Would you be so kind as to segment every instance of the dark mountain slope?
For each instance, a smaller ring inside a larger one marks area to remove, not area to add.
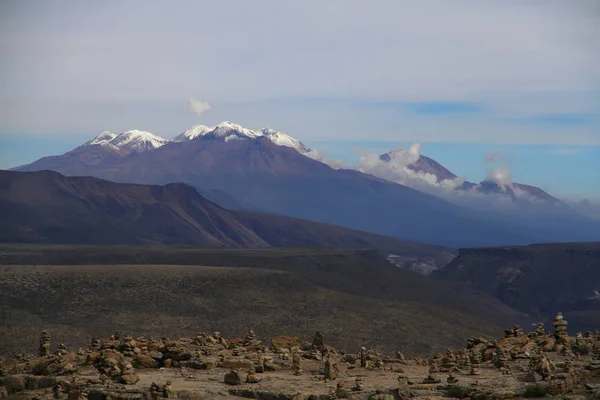
[[[31,173],[0,171],[0,241],[13,242],[132,244],[156,243],[235,247],[301,246],[354,247],[372,248],[417,259],[438,266],[448,262],[453,253],[442,247],[406,242],[396,239],[288,217],[226,210],[205,199],[193,188],[184,184],[170,184],[159,186],[115,183],[91,177],[66,177],[54,172],[46,171]]]
[[[76,154],[42,159],[18,170],[51,169],[67,175],[90,175],[116,181],[152,184],[165,184],[171,182],[185,182],[201,188],[221,190],[262,210],[391,236],[408,238],[412,240],[453,246],[528,243],[538,240],[544,234],[514,226],[508,222],[483,213],[477,214],[428,194],[355,171],[335,170],[324,164],[302,155],[293,149],[276,145],[265,139],[250,140],[233,140],[228,142],[201,140],[179,143],[170,143],[150,152],[129,155],[125,157],[106,157],[104,162],[90,165],[78,149]]]
[[[90,177],[65,177],[54,172],[44,171],[37,173],[20,173],[1,171],[0,176],[0,211],[3,222],[0,229],[0,241],[18,241],[70,243],[184,243],[211,246],[268,246],[266,242],[236,220],[232,213],[206,200],[192,188],[183,184],[172,184],[161,186],[118,184]]]

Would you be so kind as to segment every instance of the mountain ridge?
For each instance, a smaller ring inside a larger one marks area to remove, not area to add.
[[[184,142],[196,140],[220,140],[224,141],[235,140],[243,140],[265,138],[277,145],[289,147],[294,149],[301,153],[312,151],[300,141],[282,132],[267,128],[256,130],[249,129],[229,121],[224,121],[214,126],[196,125],[171,139],[166,139],[147,131],[133,129],[117,134],[108,131],[104,131],[75,149],[74,150],[97,145],[108,147],[118,150],[123,150],[129,154],[142,152],[151,151],[170,143]]]
[[[116,183],[92,177],[67,177],[51,171],[31,172],[18,172],[0,171],[0,217],[4,222],[0,227],[0,242],[99,244],[185,244],[212,247],[247,247],[298,246],[375,248],[386,254],[398,251],[406,257],[439,266],[449,261],[453,254],[448,248],[409,242],[335,226],[288,217],[245,211],[232,211],[223,208],[201,196],[195,188],[183,183],[170,183],[163,186]]]

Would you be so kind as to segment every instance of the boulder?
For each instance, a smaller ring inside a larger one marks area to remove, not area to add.
[[[140,379],[138,375],[134,373],[131,373],[127,374],[121,375],[120,379],[121,383],[128,385],[131,385],[137,383],[139,380]]]
[[[229,385],[241,385],[242,381],[240,374],[237,370],[233,370],[224,375],[224,383],[228,384]]]
[[[259,379],[258,379],[254,373],[248,373],[247,377],[246,378],[246,383],[252,384],[257,383],[261,380]]]

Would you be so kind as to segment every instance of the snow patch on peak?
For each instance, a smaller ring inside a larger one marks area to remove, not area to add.
[[[109,142],[120,149],[124,148],[135,152],[152,150],[160,147],[168,143],[170,141],[146,131],[136,130],[129,130],[120,134]]]
[[[82,147],[86,146],[99,145],[109,145],[111,140],[112,140],[118,135],[116,134],[108,131],[104,131],[92,139],[93,140],[88,141],[82,145]]]
[[[307,153],[312,150],[306,146],[300,141],[282,132],[271,129],[265,128],[260,132],[267,138],[276,145],[290,147],[296,150],[300,153]]]
[[[222,137],[226,138],[231,135],[239,136],[237,137],[241,138],[245,138],[243,137],[254,139],[263,135],[259,132],[258,132],[242,127],[241,125],[235,124],[229,121],[225,121],[216,125],[210,133],[216,137]]]
[[[105,131],[98,135],[93,139],[85,143],[82,147],[97,145],[105,146],[120,150],[123,149],[133,152],[140,152],[152,150],[160,147],[168,143],[169,141],[146,131],[136,130],[129,130],[118,135],[111,132]]]
[[[210,127],[203,125],[196,125],[177,136],[172,140],[175,142],[181,142],[193,140],[200,136],[202,136],[214,129],[216,127]]]
[[[209,140],[220,140],[227,141],[239,139],[255,139],[263,135],[259,132],[245,128],[238,124],[233,123],[229,121],[224,121],[214,126],[210,127],[203,125],[196,125],[174,138],[173,141],[180,142],[202,139]]]

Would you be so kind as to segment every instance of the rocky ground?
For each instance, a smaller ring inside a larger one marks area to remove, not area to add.
[[[88,348],[71,351],[60,343],[53,352],[51,332],[41,331],[38,356],[19,354],[0,360],[0,398],[31,399],[84,399],[97,400],[174,398],[179,399],[352,399],[465,398],[477,400],[534,397],[557,397],[575,399],[600,399],[600,334],[591,332],[568,336],[566,319],[559,314],[554,320],[552,332],[547,332],[541,324],[534,332],[526,334],[517,326],[507,329],[502,339],[469,338],[465,348],[454,349],[426,358],[406,359],[402,353],[382,355],[363,347],[353,354],[339,351],[329,346],[323,335],[317,331],[311,343],[295,337],[276,337],[267,342],[259,340],[252,330],[242,338],[225,340],[219,333],[202,333],[192,338],[168,339],[135,338],[117,334],[105,340],[93,338]]]

